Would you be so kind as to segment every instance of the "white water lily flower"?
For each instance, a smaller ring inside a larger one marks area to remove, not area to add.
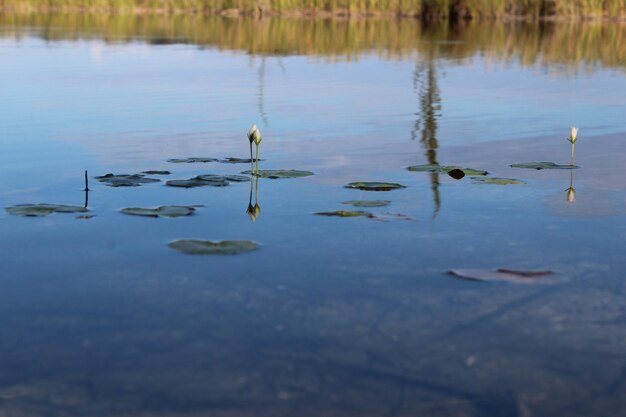
[[[248,138],[251,143],[254,141],[257,145],[261,142],[261,134],[259,130],[255,124],[249,129],[248,134],[247,133]]]
[[[577,138],[577,136],[579,129],[580,128],[572,127],[570,129],[570,136],[568,139],[572,144],[576,142]]]

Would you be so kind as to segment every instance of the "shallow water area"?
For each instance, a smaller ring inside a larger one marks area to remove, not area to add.
[[[381,416],[619,416],[624,408],[626,328],[623,244],[626,233],[626,183],[621,170],[626,153],[625,48],[617,46],[626,31],[621,25],[533,25],[477,24],[456,28],[420,26],[417,22],[210,19],[14,17],[0,17],[0,161],[2,207],[42,203],[87,206],[89,213],[54,213],[36,218],[0,213],[2,273],[0,277],[0,414],[26,416],[92,415],[97,416]],[[452,269],[492,269],[553,270],[561,279],[546,285],[464,281],[446,273]],[[251,252],[221,256],[189,255],[167,247],[176,240],[248,240],[260,246]],[[259,178],[245,174],[251,164],[219,162],[227,158],[251,158],[246,132],[253,122],[262,132],[259,169],[311,171],[314,175],[296,178]],[[436,164],[489,171],[487,178],[519,179],[520,184],[480,184],[467,175],[457,181],[444,172],[410,172],[409,165]],[[510,164],[538,161],[570,164],[570,145],[566,138],[571,124],[580,127],[574,170],[511,169]],[[167,186],[165,182],[210,175],[248,175],[250,181],[186,189]],[[170,171],[171,175],[145,174],[161,181],[113,188],[93,178],[107,174],[139,174],[145,171]],[[173,219],[125,215],[122,208],[156,208],[164,206],[193,206],[193,214]],[[406,188],[377,192],[345,188],[352,182],[398,183]],[[357,209],[373,216],[319,216],[314,213]],[[342,202],[388,200],[388,206],[354,208]],[[214,162],[170,163],[183,158],[215,158]],[[83,191],[87,169],[90,192]]]

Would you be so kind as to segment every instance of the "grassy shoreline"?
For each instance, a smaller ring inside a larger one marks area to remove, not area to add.
[[[382,17],[404,17],[428,19],[531,19],[553,20],[574,19],[626,19],[626,0],[425,0],[152,0],[0,0],[0,13],[97,13],[120,14],[154,14],[165,15],[178,14],[239,16],[240,15],[258,15],[300,17],[332,17],[355,18]]]

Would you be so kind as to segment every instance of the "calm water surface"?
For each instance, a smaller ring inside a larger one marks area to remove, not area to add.
[[[259,216],[253,223],[247,213],[251,182],[193,189],[168,188],[163,182],[134,188],[112,188],[91,179],[88,206],[94,218],[78,219],[71,213],[30,219],[0,212],[0,416],[626,416],[626,288],[624,281],[626,116],[625,27],[616,25],[473,25],[462,27],[423,27],[412,21],[366,22],[50,16],[0,17],[0,201],[4,207],[28,203],[85,204],[83,175],[132,174],[147,170],[172,170],[162,181],[210,173],[240,173],[247,164],[171,164],[167,159],[191,157],[248,157],[247,127],[256,122],[263,134],[261,169],[310,169],[314,177],[258,181]],[[554,269],[564,281],[553,286],[464,281],[445,274],[450,268]],[[261,249],[231,258],[182,255],[166,245],[179,239],[253,239]],[[486,169],[494,176],[519,179],[524,185],[484,185],[436,174],[406,171],[407,166],[432,162]],[[171,204],[202,205],[193,216],[175,219],[140,218],[119,213],[123,207],[154,207]],[[575,171],[511,169],[509,164],[530,161],[569,163],[570,147],[565,139],[572,124],[580,128]],[[390,206],[370,209],[379,219],[321,217],[314,212],[348,209],[343,200],[390,199]],[[397,181],[408,188],[389,192],[367,192],[343,188],[350,181]],[[568,188],[575,189],[575,202],[568,202]]]

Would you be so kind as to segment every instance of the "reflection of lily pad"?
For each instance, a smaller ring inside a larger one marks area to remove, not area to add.
[[[108,174],[101,176],[94,177],[99,181],[107,184],[112,187],[136,187],[142,184],[149,183],[160,182],[160,179],[147,178],[143,175],[139,174],[127,175],[115,175],[109,172]]]
[[[195,212],[195,208],[187,206],[162,206],[155,209],[149,208],[123,208],[121,212],[126,214],[142,216],[153,217],[166,217],[173,218],[187,216],[191,215]]]
[[[261,178],[277,179],[290,178],[297,178],[310,176],[315,174],[309,171],[295,170],[262,170],[256,171],[252,174],[250,170],[242,172],[242,174],[259,176]]]
[[[168,161],[166,162],[175,163],[204,163],[217,162],[218,160],[219,159],[215,158],[193,157],[189,158],[184,158],[178,159],[176,158],[172,159],[168,159]]]
[[[256,158],[251,159],[249,158],[241,158],[230,157],[220,160],[220,162],[225,163],[235,164],[242,163],[249,163],[256,162]],[[259,159],[259,161],[263,161],[263,159]]]
[[[461,170],[465,175],[470,176],[480,176],[489,174],[487,171],[457,166],[441,166],[437,164],[426,164],[422,165],[409,166],[407,169],[412,172],[438,172],[449,173],[454,170]]]
[[[519,270],[505,269],[501,268],[496,270],[470,269],[459,269],[447,271],[449,274],[459,278],[475,281],[500,281],[519,284],[550,284],[564,281],[564,278],[556,276],[553,271],[545,270]]]
[[[187,254],[200,255],[235,255],[255,250],[259,248],[259,245],[254,242],[246,240],[228,240],[215,242],[203,240],[179,240],[170,243],[168,246],[179,251]]]
[[[397,183],[373,182],[353,182],[346,185],[345,184],[345,188],[356,189],[367,191],[388,191],[405,188],[407,187]]]
[[[473,177],[472,179],[473,183],[480,184],[506,185],[527,184],[523,181],[514,179],[505,178],[491,177],[484,178],[482,177]]]
[[[5,209],[8,214],[31,217],[42,217],[54,213],[84,213],[89,211],[86,208],[81,206],[66,205],[48,204],[43,203],[41,204],[28,204],[12,206]]]
[[[171,173],[170,171],[162,170],[151,170],[147,171],[143,171],[142,174],[151,175],[171,175]]]
[[[340,204],[350,205],[356,207],[381,207],[389,205],[391,202],[388,200],[348,200],[350,201],[345,201]]]
[[[521,168],[541,170],[542,169],[576,169],[580,167],[573,165],[564,165],[556,164],[552,162],[528,162],[526,163],[521,163],[509,165],[513,168]]]
[[[340,210],[335,211],[327,212],[318,212],[314,214],[318,215],[336,217],[367,217],[372,218],[375,216],[369,212],[363,211],[354,211]]]

